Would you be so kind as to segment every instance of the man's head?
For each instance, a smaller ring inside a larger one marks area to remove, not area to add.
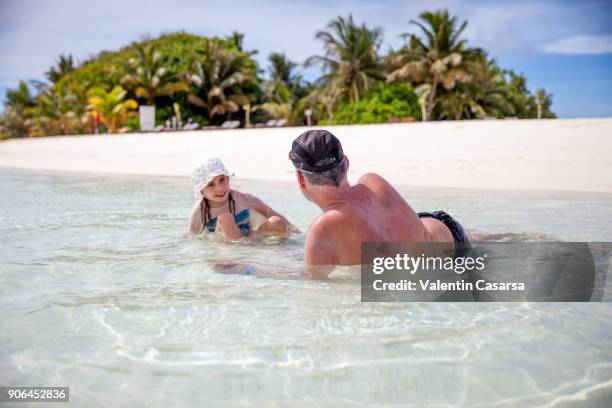
[[[321,187],[328,187],[337,188],[347,183],[348,158],[344,156],[340,141],[332,134],[328,131],[324,130],[309,130],[302,134],[293,141],[289,157],[298,173],[298,181],[303,192],[307,198],[312,199],[309,195],[306,186],[306,181],[310,186]]]

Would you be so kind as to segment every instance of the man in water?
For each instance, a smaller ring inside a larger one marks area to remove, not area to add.
[[[289,156],[295,168],[299,187],[304,196],[321,208],[323,212],[309,225],[305,245],[305,262],[312,275],[325,276],[337,265],[355,265],[361,263],[361,242],[392,242],[423,243],[436,242],[461,243],[464,247],[469,245],[468,237],[459,223],[443,211],[417,214],[385,179],[374,173],[364,174],[354,186],[349,185],[347,178],[349,159],[344,155],[340,141],[327,130],[309,130],[294,140]]]

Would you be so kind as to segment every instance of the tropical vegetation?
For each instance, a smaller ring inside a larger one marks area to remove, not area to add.
[[[182,32],[144,39],[113,52],[103,51],[88,60],[76,63],[71,55],[61,55],[45,75],[48,82],[35,81],[21,82],[7,93],[0,119],[0,138],[19,137],[125,132],[139,129],[137,110],[139,105],[155,105],[156,123],[162,128],[171,122],[179,127],[185,119],[203,126],[218,126],[225,122],[238,120],[243,127],[258,126],[273,118],[287,125],[382,123],[392,121],[428,120],[455,120],[514,117],[519,118],[554,118],[551,94],[542,89],[530,92],[525,75],[501,67],[482,49],[470,46],[464,36],[468,21],[461,21],[446,10],[425,11],[407,25],[403,46],[382,54],[383,29],[354,21],[353,15],[336,17],[313,36],[321,45],[322,52],[299,64],[278,51],[269,55],[266,70],[261,69],[255,59],[257,50],[244,50],[244,33],[234,32],[224,38],[198,36]],[[320,67],[321,77],[306,81],[299,67]]]
[[[392,121],[398,121],[403,118],[407,118],[421,120],[421,112],[418,105],[418,98],[410,84],[402,83],[387,83],[381,81],[369,92],[360,100],[356,102],[345,102],[340,105],[332,119],[320,121],[323,124],[331,124],[335,125],[344,124],[362,124],[385,123]]]

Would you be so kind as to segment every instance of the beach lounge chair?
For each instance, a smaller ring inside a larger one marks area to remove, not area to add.
[[[188,123],[184,125],[182,129],[185,130],[195,130],[199,128],[200,126],[198,123],[194,122],[190,123]]]
[[[221,126],[220,128],[223,129],[235,129],[239,127],[240,125],[240,121],[225,121]]]
[[[276,126],[277,120],[275,119],[271,119],[266,122],[265,121],[265,126],[268,127],[272,127]]]
[[[192,121],[194,120],[190,117],[189,117],[186,123],[182,126],[181,130],[194,130],[199,128],[200,127],[199,123]]]

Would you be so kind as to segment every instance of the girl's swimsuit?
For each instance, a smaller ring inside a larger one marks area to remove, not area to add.
[[[242,211],[234,216],[235,221],[237,225],[240,229],[241,235],[244,236],[248,235],[250,230],[249,217],[249,209],[247,208]],[[213,217],[206,225],[207,229],[211,233],[215,232],[217,221],[217,217]]]

